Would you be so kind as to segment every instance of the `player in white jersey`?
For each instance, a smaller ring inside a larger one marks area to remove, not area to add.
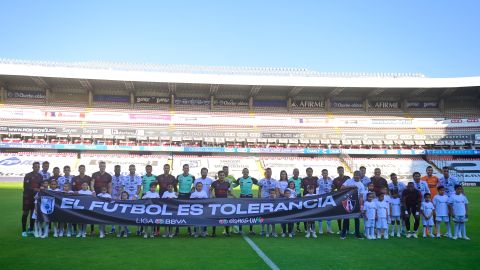
[[[175,199],[179,196],[177,194],[174,190],[174,188],[172,184],[168,184],[167,187],[167,189],[163,194],[161,198],[164,199]],[[164,235],[163,233],[162,237],[166,237],[173,238],[174,234],[173,231],[173,227],[169,226],[167,226],[166,225]]]
[[[89,186],[87,182],[83,182],[81,186],[81,190],[80,190],[76,193],[83,195],[90,195],[90,196],[94,194],[93,192],[89,190]],[[77,238],[81,237],[85,238],[86,236],[86,224],[80,224],[79,233],[78,231]]]
[[[288,186],[288,176],[286,171],[284,170],[283,169],[280,173],[280,179],[277,181],[276,186],[277,197],[279,197],[279,198],[284,196],[284,192],[285,190]]]
[[[58,181],[57,179],[58,183],[60,189],[63,190],[63,187],[65,183],[67,183],[71,184],[74,176],[72,175],[70,175],[71,169],[69,165],[63,167],[63,171],[64,175],[63,176],[59,176]]]
[[[402,231],[401,224],[401,199],[400,201],[398,190],[393,189],[392,194],[390,200],[389,198],[390,209],[391,231],[390,236],[393,237],[395,236],[395,227],[397,230],[397,237],[401,237],[401,229]]]
[[[397,175],[394,173],[393,172],[390,176],[390,178],[391,182],[388,184],[388,188],[391,195],[392,193],[392,192],[396,190],[400,198],[402,194],[406,187],[407,186],[403,183],[398,181]]]
[[[429,184],[425,181],[421,180],[421,175],[419,172],[415,172],[414,174],[413,172],[413,182],[415,189],[419,190],[421,193],[422,197],[422,201],[424,201],[424,195],[431,192],[430,191],[428,185]]]
[[[51,177],[52,176],[50,172],[48,172],[49,166],[50,165],[48,161],[44,161],[42,164],[42,170],[39,171],[39,172],[42,176],[44,181],[45,180],[49,180]]]
[[[150,183],[149,191],[146,191],[142,198],[143,199],[154,199],[159,198],[159,194],[160,193],[156,192],[156,188],[157,184],[154,182]],[[144,238],[147,239],[150,233],[150,238],[154,238],[155,234],[154,230],[154,226],[146,226],[146,228],[144,231]]]
[[[261,179],[258,183],[259,188],[258,193],[258,197],[261,198],[265,199],[270,197],[270,190],[276,190],[277,184],[277,180],[275,180],[272,176],[272,172],[271,168],[266,168],[265,171],[265,178]],[[265,224],[261,224],[261,236],[266,236],[265,229]]]
[[[120,199],[121,194],[123,190],[123,177],[121,174],[121,166],[119,165],[115,165],[114,168],[114,173],[112,176],[112,191],[111,198],[115,200]],[[115,230],[115,226],[112,226],[112,228],[110,232],[110,234],[115,234],[116,228]]]
[[[107,192],[108,188],[104,186],[104,187],[101,188],[101,193],[100,193],[95,196],[106,199],[110,199],[112,198],[110,194]],[[99,227],[99,236],[100,238],[104,238],[106,233],[105,227],[107,227],[103,224],[100,224]]]
[[[455,222],[454,229],[454,235],[452,239],[462,238],[466,240],[470,240],[466,234],[466,228],[465,224],[468,220],[468,201],[466,197],[463,193],[463,188],[461,185],[457,185],[453,188],[455,188],[455,194],[451,195],[449,202],[450,206],[450,210],[453,216],[454,224]]]
[[[422,203],[421,208],[421,212],[423,224],[423,237],[426,238],[427,236],[434,237],[433,231],[434,221],[433,215],[435,209],[433,204],[431,201],[431,195],[430,193],[426,193],[424,197],[424,201]]]
[[[63,237],[65,234],[65,229],[66,231],[66,235],[67,237],[71,237],[72,229],[73,231],[72,224],[70,223],[59,222],[59,237]],[[71,183],[64,183],[62,192],[67,194],[71,194],[74,193],[71,189]]]
[[[202,183],[202,189],[210,198],[210,186],[212,185],[213,181],[209,176],[208,178],[208,169],[206,168],[202,168],[201,171],[201,177],[195,179],[193,183],[193,185],[195,188],[198,182]]]
[[[443,167],[442,170],[443,171],[443,175],[439,180],[439,186],[444,186],[445,188],[446,195],[450,197],[451,196],[455,194],[456,190],[455,191],[455,186],[460,184],[457,178],[449,174],[449,167]]]
[[[140,198],[141,194],[141,190],[142,180],[141,176],[137,175],[136,173],[136,169],[134,164],[130,164],[132,165],[129,165],[129,174],[125,176],[122,177],[122,189],[128,193],[129,195],[129,200],[135,200]],[[141,236],[141,227],[137,225],[137,236]]]
[[[377,211],[377,220],[376,224],[377,232],[377,239],[381,239],[383,235],[384,239],[388,239],[388,218],[390,215],[390,207],[389,202],[385,199],[385,195],[381,192],[378,197],[378,199],[376,203]]]
[[[451,233],[450,218],[448,206],[449,198],[445,193],[445,187],[441,186],[437,187],[438,193],[433,199],[433,203],[435,208],[436,220],[437,233],[436,237],[439,238],[441,237],[440,228],[441,223],[444,222],[446,227],[447,231],[445,236],[450,237],[448,238],[452,237]]]
[[[197,182],[195,186],[195,190],[190,195],[190,199],[198,200],[199,199],[207,199],[210,197],[209,196],[203,188],[203,183],[201,182]],[[198,239],[199,236],[206,237],[207,233],[207,227],[205,226],[195,226],[194,229],[194,237]]]
[[[317,184],[318,186],[317,190],[317,194],[320,195],[326,194],[332,192],[332,185],[333,181],[328,175],[328,170],[324,169],[323,169],[321,173],[322,173],[322,177],[317,180]],[[327,220],[327,233],[329,234],[333,234],[333,232],[331,226],[331,220]],[[319,234],[323,234],[323,221],[319,219]]]
[[[314,227],[314,222],[306,222],[306,233],[305,237],[309,239],[311,235],[313,238],[317,238],[317,236]],[[305,197],[311,196],[315,196],[315,187],[313,186],[307,186],[307,194],[305,194]]]
[[[364,204],[364,210],[363,208],[364,215],[365,233],[365,237],[369,240],[375,239],[375,231],[374,233],[375,222],[376,216],[377,206],[376,202],[373,201],[374,197],[374,193],[372,192],[373,193],[368,193],[366,200]]]
[[[296,191],[296,186],[294,181],[289,181],[288,186],[285,190],[284,193],[288,190],[289,192],[289,197],[288,197],[289,199],[294,198],[298,197],[297,196]]]

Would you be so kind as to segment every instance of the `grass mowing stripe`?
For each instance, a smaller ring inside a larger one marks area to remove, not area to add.
[[[244,235],[243,236],[243,237],[245,240],[252,248],[263,261],[273,270],[280,270],[280,268],[263,252],[248,236]]]

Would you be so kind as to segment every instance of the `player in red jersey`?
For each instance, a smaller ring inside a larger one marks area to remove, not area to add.
[[[40,163],[35,161],[32,165],[33,171],[25,175],[23,183],[23,191],[22,224],[22,237],[27,237],[28,234],[29,233],[33,233],[34,220],[31,217],[34,210],[34,198],[35,194],[39,191],[43,178],[43,176],[39,173],[40,169]],[[27,219],[30,214],[29,232],[27,233],[26,229]]]

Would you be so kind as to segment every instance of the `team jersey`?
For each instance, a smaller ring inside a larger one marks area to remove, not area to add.
[[[145,193],[150,190],[150,184],[156,181],[156,176],[152,174],[150,175],[145,174],[145,175],[142,176],[142,187],[143,193]]]
[[[330,177],[327,177],[327,179],[322,178],[318,179],[317,183],[318,185],[317,194],[321,195],[324,194],[329,193],[332,191],[332,187],[333,181]]]
[[[105,193],[102,192],[96,195],[98,197],[109,199],[113,198],[112,197],[109,193],[105,192]]]
[[[60,176],[57,181],[59,186],[59,188],[63,190],[64,185],[67,184],[72,184],[73,178],[74,176],[72,175],[68,175],[70,176]]]
[[[250,177],[244,178],[245,177],[238,178],[235,182],[235,186],[240,186],[240,194],[243,195],[248,195],[246,196],[252,195],[252,189],[253,185],[257,185],[258,187],[258,180],[249,176]]]
[[[93,193],[92,191],[88,190],[80,190],[79,189],[78,194],[85,195],[92,195]]]
[[[232,175],[226,175],[225,177],[225,181],[229,183],[230,183],[231,186],[236,180],[234,176]]]
[[[213,182],[213,180],[211,178],[207,177],[205,178],[199,178],[195,179],[193,186],[196,187],[197,183],[202,183],[202,190],[208,195],[206,196],[210,196],[210,187]]]
[[[426,182],[429,188],[430,193],[433,199],[437,194],[437,188],[439,181],[438,177],[433,175],[429,177],[428,175],[424,176],[420,179]]]
[[[368,185],[371,181],[372,180],[368,177],[364,175],[361,179],[362,180],[360,180],[365,187],[366,189]]]
[[[373,176],[370,179],[372,183],[373,182],[375,192],[377,195],[378,196],[381,192],[382,188],[388,188],[388,183],[386,179],[380,176],[379,177]]]
[[[33,196],[37,192],[33,189],[39,189],[43,180],[43,176],[39,173],[31,172],[27,174],[26,174],[24,178],[23,185],[23,192],[24,196]]]
[[[357,187],[358,191],[358,196],[363,198],[363,194],[365,193],[365,187],[360,181],[356,181],[353,179],[347,179],[342,186],[349,187]]]
[[[396,217],[401,216],[401,202],[400,198],[390,198],[389,201],[391,208],[391,216],[395,216]]]
[[[102,173],[99,171],[92,174],[92,179],[94,182],[94,189],[96,193],[101,193],[102,188],[104,188],[104,187],[108,189],[108,187],[112,180],[112,176],[108,173],[104,172]]]
[[[301,188],[302,178],[298,177],[296,180],[294,177],[291,177],[289,180],[289,182],[292,181],[295,183],[295,190],[296,194],[301,194]]]
[[[170,192],[168,190],[164,192],[162,196],[162,198],[166,198],[169,199],[173,198],[177,198],[177,196],[175,192],[174,191]]]
[[[439,180],[439,187],[440,185],[445,187],[445,191],[446,195],[450,197],[451,196],[455,194],[455,190],[454,186],[459,184],[457,183],[459,183],[456,177],[450,176],[447,178],[446,179],[443,175]]]
[[[51,174],[50,172],[41,170],[41,171],[38,172],[42,175],[43,180],[49,180],[51,178]]]
[[[287,188],[284,190],[289,190],[290,192],[290,197],[288,198],[296,198],[297,196],[296,190],[294,189]]]
[[[77,175],[72,178],[72,190],[77,191],[81,190],[81,187],[83,183],[87,183],[87,184],[90,188],[92,179],[91,177],[87,175],[82,175],[84,176]]]
[[[160,197],[165,192],[168,190],[168,185],[172,184],[174,191],[178,191],[178,187],[177,189],[178,184],[177,180],[173,175],[169,174],[165,175],[166,174],[161,174],[163,175],[158,175],[156,180],[159,186],[159,191]]]
[[[193,199],[205,199],[209,198],[208,194],[202,189],[201,191],[196,191],[195,189],[195,191],[191,193],[190,198]]]
[[[406,189],[402,194],[402,198],[401,200],[407,207],[412,206],[418,207],[420,204],[422,197],[421,198],[421,193],[419,190],[413,189],[412,190]]]
[[[122,177],[122,182],[123,190],[127,192],[129,195],[129,199],[133,199],[137,195],[139,190],[139,186],[141,186],[142,182],[142,181],[141,177],[137,175],[132,175],[127,175]]]
[[[288,180],[282,180],[280,181],[281,180],[277,181],[276,189],[277,188],[278,188],[280,192],[280,194],[283,194],[285,190],[288,186]]]
[[[468,201],[465,195],[461,194],[457,195],[458,194],[454,194],[450,196],[449,204],[453,205],[452,206],[453,214],[455,216],[465,216],[466,214],[466,206],[468,203]]]
[[[120,175],[113,175],[112,178],[112,198],[114,198],[116,199],[120,197],[120,194],[122,190],[123,182],[123,177]]]
[[[376,216],[377,206],[376,202],[372,201],[366,201],[364,204],[365,217],[368,219],[375,219]]]
[[[216,180],[218,181],[213,182],[211,186],[213,188],[215,196],[215,198],[227,198],[228,196],[228,192],[230,188],[230,183],[226,181],[222,181]]]
[[[189,174],[187,175],[181,174],[177,176],[178,186],[179,186],[178,189],[179,193],[190,193],[192,188],[193,182],[194,184],[195,177]]]
[[[149,199],[160,198],[159,194],[156,192],[147,191],[143,196],[142,199]]]
[[[435,209],[433,204],[430,200],[430,202],[423,201],[425,202],[422,202],[421,209],[423,212],[425,216],[430,216],[433,212]]]
[[[414,187],[421,192],[422,196],[422,200],[423,202],[424,198],[423,196],[430,191],[428,187],[428,184],[424,181],[419,181],[418,183],[414,181],[413,180]]]
[[[390,195],[393,191],[397,191],[397,192],[400,198],[403,192],[406,188],[405,184],[401,182],[398,182],[395,184],[392,182],[388,184],[388,190],[390,191]]]
[[[446,194],[442,195],[436,194],[438,195],[433,198],[433,202],[435,209],[436,216],[446,217],[449,216],[449,212],[448,207],[449,198]]]
[[[384,199],[383,201],[377,200],[376,204],[377,210],[377,217],[380,218],[387,218],[390,214],[390,206],[388,202]]]
[[[303,189],[305,195],[307,192],[307,187],[312,185],[316,193],[318,186],[318,177],[314,176],[308,177],[309,176],[302,178],[301,186]]]
[[[268,198],[269,196],[270,189],[275,189],[277,184],[277,180],[270,178],[271,179],[264,178],[259,181],[259,185],[261,189],[261,197],[264,198]]]
[[[334,191],[339,190],[344,183],[349,179],[350,179],[350,177],[346,175],[342,175],[344,176],[339,176],[333,179],[332,186]]]
[[[50,191],[61,192],[62,190],[58,188],[54,189],[49,188],[48,190]]]

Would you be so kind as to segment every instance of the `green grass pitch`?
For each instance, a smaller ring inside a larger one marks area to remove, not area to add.
[[[133,236],[126,239],[120,239],[110,236],[104,239],[89,236],[85,239],[67,238],[58,239],[50,238],[46,239],[22,238],[20,225],[21,215],[21,185],[17,183],[0,183],[1,224],[0,229],[0,255],[1,269],[67,269],[71,270],[78,269],[208,269],[270,269],[239,234],[226,239],[220,234],[215,238],[196,239],[187,237],[184,230],[179,238],[168,239],[161,238],[149,239]],[[397,239],[369,241],[356,239],[352,237],[342,240],[336,235],[322,235],[315,239],[306,239],[303,233],[292,239],[251,237],[261,250],[281,269],[476,269],[480,262],[480,220],[479,216],[480,188],[466,188],[466,193],[469,200],[469,221],[467,225],[467,233],[472,240],[430,239]],[[335,231],[337,222],[333,222]]]

